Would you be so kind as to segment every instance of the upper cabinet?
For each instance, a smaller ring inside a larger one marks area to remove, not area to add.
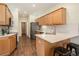
[[[37,19],[36,20],[37,23],[38,21],[40,25],[62,25],[66,23],[66,8],[60,8],[48,14],[41,17]]]
[[[47,23],[47,16],[43,16],[45,17],[41,17],[37,20],[35,21],[39,22],[40,25],[47,25],[48,21]]]
[[[65,8],[61,8],[57,10],[52,13],[53,17],[53,24],[58,25],[62,25],[66,23],[66,9]]]
[[[0,26],[3,25],[9,26],[10,24],[10,20],[11,22],[12,15],[7,5],[5,4],[0,4]]]

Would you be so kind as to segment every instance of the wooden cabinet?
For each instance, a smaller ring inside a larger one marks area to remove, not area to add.
[[[0,55],[3,55],[1,56],[6,55],[10,55],[10,53],[12,53],[16,47],[16,35],[12,35],[12,36],[0,37]]]
[[[10,18],[12,18],[12,15],[7,5],[5,4],[1,4],[0,2],[0,25],[10,25]]]
[[[39,38],[36,37],[36,51],[38,56],[44,56],[45,55],[44,50],[44,41]]]
[[[62,46],[60,47],[62,47],[66,48],[68,43],[70,42],[70,39],[67,39],[53,43],[51,43],[38,37],[36,37],[36,51],[38,56],[53,56],[54,50],[54,48]]]
[[[13,52],[13,51],[16,47],[16,37],[17,36],[13,35],[9,37],[8,37],[10,41],[10,53]]]
[[[5,6],[1,4],[0,5],[0,25],[5,25]]]
[[[66,9],[65,8],[61,8],[59,9],[58,9],[48,14],[41,17],[37,19],[36,18],[36,22],[39,22],[39,25],[62,25],[66,23]]]
[[[39,18],[35,21],[39,23],[39,25],[47,25],[48,24],[47,17],[48,16],[44,16]]]
[[[42,16],[39,20],[39,23],[40,25],[44,23],[44,18]],[[42,20],[43,20],[43,21],[42,22]]]
[[[8,37],[2,38],[4,37],[0,38],[0,55],[7,55],[11,53],[9,53],[10,49],[10,39],[9,41]]]
[[[53,17],[52,20],[53,18],[52,24],[59,25],[65,24],[66,22],[66,9],[64,8],[60,8],[62,9],[59,9],[52,13]]]
[[[6,23],[5,21],[6,25],[10,25],[10,21],[11,19],[9,18],[12,18],[11,14],[8,8],[6,6]]]

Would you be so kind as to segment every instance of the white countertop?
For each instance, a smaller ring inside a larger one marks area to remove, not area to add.
[[[0,37],[5,37],[15,35],[17,33],[12,33],[10,34],[0,35]]]
[[[79,36],[79,34],[75,34],[71,33],[67,34],[69,33],[57,33],[56,35],[50,34],[36,34],[36,37],[38,37],[51,43],[53,43],[64,40],[69,39],[74,37]]]

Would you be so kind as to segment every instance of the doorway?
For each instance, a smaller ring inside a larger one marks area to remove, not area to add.
[[[21,22],[21,28],[22,36],[25,35],[26,35],[26,31],[28,30],[26,30],[27,26],[26,28],[26,22]]]

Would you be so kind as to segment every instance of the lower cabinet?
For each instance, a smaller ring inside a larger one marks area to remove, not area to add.
[[[12,53],[16,47],[16,36],[12,35],[14,36],[10,36],[9,38],[10,40],[10,53]]]
[[[45,55],[44,50],[44,41],[39,38],[36,37],[36,51],[38,56],[44,56]]]
[[[36,37],[36,48],[37,56],[53,56],[54,50],[54,48],[61,46],[65,48],[66,48],[67,45],[70,41],[70,39],[63,40],[58,42],[52,43],[46,41],[38,37]]]
[[[3,55],[1,56],[6,55],[10,55],[16,47],[16,35],[12,35],[12,36],[0,37],[0,55]]]
[[[0,39],[0,55],[6,55],[10,54],[9,50],[10,52],[10,39],[9,41],[8,37],[3,38],[2,36]]]

